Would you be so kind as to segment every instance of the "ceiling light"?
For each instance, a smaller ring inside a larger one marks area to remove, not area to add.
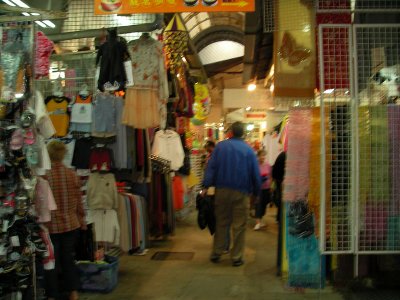
[[[12,0],[17,6],[25,8],[29,8],[29,6],[27,4],[20,0]]]
[[[252,83],[248,85],[247,88],[248,91],[254,91],[256,89],[256,85],[253,83]]]
[[[334,92],[334,89],[328,89],[324,91],[324,94],[330,94]]]
[[[2,1],[10,6],[16,6],[14,3],[9,0],[2,0]]]
[[[248,124],[246,128],[248,131],[252,131],[254,128],[254,124]]]
[[[35,23],[44,28],[48,27],[45,25],[47,24],[45,24],[41,21],[35,21]]]
[[[30,16],[30,14],[26,12],[22,12],[22,15],[26,16]]]
[[[251,107],[249,105],[247,108],[246,106],[246,111],[250,111],[251,109]]]
[[[43,20],[43,23],[47,25],[47,26],[51,28],[55,28],[56,26],[52,21],[48,20]]]
[[[33,13],[35,12],[32,13],[30,14],[36,16],[41,14],[37,13]]]
[[[270,92],[273,93],[274,91],[274,84],[272,83],[270,87]]]

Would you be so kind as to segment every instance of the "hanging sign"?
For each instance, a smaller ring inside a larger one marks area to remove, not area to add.
[[[94,0],[94,15],[117,14],[155,13],[165,13],[188,12],[250,12],[255,10],[255,0]]]
[[[249,120],[265,120],[266,118],[266,112],[248,112],[246,113],[245,114],[245,118]]]

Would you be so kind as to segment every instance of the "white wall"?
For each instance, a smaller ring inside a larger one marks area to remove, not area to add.
[[[273,100],[270,91],[260,86],[258,86],[256,90],[250,92],[246,89],[223,89],[223,109],[232,108],[245,108],[249,106],[255,109],[268,109],[273,106]]]

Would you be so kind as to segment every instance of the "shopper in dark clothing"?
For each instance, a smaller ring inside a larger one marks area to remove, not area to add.
[[[283,150],[278,156],[272,169],[272,177],[275,183],[274,198],[273,198],[276,206],[278,207],[278,211],[277,214],[276,219],[279,223],[280,219],[281,206],[282,194],[282,185],[284,177],[285,172],[285,168],[286,154]]]
[[[219,262],[226,245],[226,234],[230,226],[232,229],[232,244],[231,257],[233,266],[239,266],[244,263],[243,258],[245,242],[245,233],[249,207],[250,195],[257,196],[261,185],[261,181],[257,158],[252,148],[245,143],[242,139],[244,132],[244,125],[240,122],[235,122],[232,126],[232,130],[233,138],[218,143],[211,157],[206,170],[203,184],[205,188],[202,192],[206,194],[207,188],[212,186],[216,187],[215,196],[216,232],[215,231],[213,250],[209,259],[214,263]]]
[[[278,209],[276,219],[279,223],[278,228],[278,237],[277,260],[277,275],[280,276],[281,274],[282,247],[283,231],[282,223],[280,222],[281,218],[282,193],[282,188],[285,172],[286,152],[281,152],[278,156],[272,169],[272,176],[275,183],[274,197],[274,201]]]

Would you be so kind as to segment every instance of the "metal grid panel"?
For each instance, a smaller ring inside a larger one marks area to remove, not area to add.
[[[275,16],[274,5],[274,0],[265,0],[264,2],[263,0],[263,5],[264,27],[264,32],[266,33],[270,33],[274,31],[275,29],[275,24],[274,20]]]
[[[318,0],[316,3],[317,10],[320,12],[323,11],[348,11],[352,10],[356,12],[381,11],[389,11],[393,12],[393,10],[400,10],[400,1],[396,0],[358,0],[354,1],[350,0]]]
[[[51,56],[50,74],[49,78],[35,80],[35,89],[40,90],[44,97],[53,95],[55,90],[60,89],[64,96],[74,100],[76,96],[85,86],[89,92],[94,93],[96,90],[95,74],[96,70],[95,62],[96,52],[87,52],[81,53],[73,53],[61,55],[55,55]]]
[[[352,238],[352,216],[353,208],[351,184],[352,180],[352,139],[350,78],[351,70],[350,60],[351,42],[351,31],[349,25],[321,25],[319,32],[319,67],[320,75],[321,107],[325,107],[325,112],[321,112],[321,120],[325,120],[320,124],[325,124],[327,117],[329,121],[329,130],[321,125],[322,135],[323,152],[326,158],[322,162],[321,167],[322,171],[330,168],[331,172],[322,173],[321,188],[321,221],[320,225],[321,237],[321,250],[325,253],[346,253],[351,252],[353,247]]]
[[[350,9],[350,0],[319,0],[317,2],[316,1],[317,9],[322,10],[341,10],[345,9],[346,10]]]
[[[400,1],[396,0],[357,0],[355,4],[355,9],[372,9],[370,10],[379,9],[389,10],[396,9],[400,9]]]
[[[359,236],[358,247],[358,253],[387,253],[400,251],[400,223],[399,172],[400,166],[399,153],[400,107],[395,104],[400,93],[399,70],[399,58],[400,26],[376,25],[365,26],[359,25],[354,28],[357,51],[356,61],[358,78],[356,87],[359,104],[358,112],[359,134],[359,182],[358,227]]]
[[[151,23],[155,21],[155,14],[135,14],[126,16],[112,15],[102,15],[100,16],[94,15],[94,1],[80,0],[69,0],[68,10],[69,16],[64,22],[62,32],[73,32],[92,29],[115,27]],[[70,40],[61,43],[61,46],[65,49],[72,51],[76,51],[81,48],[88,47],[93,50],[94,48],[94,38],[83,38],[85,39]],[[130,33],[121,35],[123,37],[129,41],[138,38],[141,33]]]

